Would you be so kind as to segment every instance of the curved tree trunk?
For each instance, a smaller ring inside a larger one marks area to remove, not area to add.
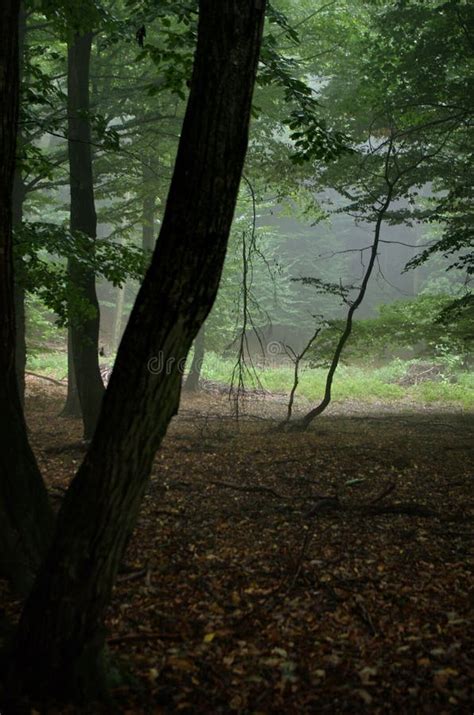
[[[76,34],[68,49],[68,150],[69,154],[71,202],[70,215],[71,233],[79,232],[95,239],[97,223],[94,199],[89,108],[89,69],[92,39],[92,32],[81,35]],[[96,426],[104,392],[99,366],[99,343],[100,310],[96,292],[94,271],[71,258],[68,263],[69,282],[74,291],[74,297],[85,303],[87,316],[71,302],[69,318],[73,364],[84,427],[84,438],[91,439]]]
[[[95,433],[87,455],[66,496],[60,512],[54,542],[22,614],[12,664],[10,684],[19,683],[22,692],[91,699],[100,694],[105,678],[103,614],[110,596],[125,541],[133,529],[150,474],[153,459],[171,419],[178,409],[183,365],[190,346],[214,302],[220,278],[247,145],[252,92],[258,60],[265,5],[265,0],[201,0],[197,49],[188,105],[162,227],[155,251],[122,340]]]
[[[363,276],[357,296],[351,304],[347,312],[345,325],[337,344],[327,373],[324,396],[319,404],[294,423],[287,423],[290,429],[307,429],[314,419],[325,411],[331,402],[333,381],[344,348],[352,332],[354,314],[363,302],[372,273],[377,259],[382,225],[393,198],[395,185],[400,177],[398,174],[394,179],[390,179],[390,164],[393,148],[393,138],[390,137],[384,165],[384,179],[386,186],[386,196],[377,210],[377,218],[375,223],[373,240],[370,250],[368,265]]]
[[[7,577],[18,592],[26,593],[49,543],[53,521],[46,491],[33,454],[29,446],[17,382],[15,364],[15,327],[12,248],[12,193],[15,159],[17,116],[18,110],[18,0],[4,0],[0,5],[0,105],[2,114],[0,124],[0,574]]]

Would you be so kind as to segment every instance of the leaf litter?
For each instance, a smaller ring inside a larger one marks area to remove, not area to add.
[[[108,649],[129,668],[134,680],[113,690],[117,708],[103,712],[144,713],[356,713],[471,713],[473,701],[473,568],[472,416],[459,412],[398,405],[373,411],[346,404],[336,405],[305,433],[283,433],[275,429],[276,419],[285,413],[281,401],[251,399],[238,426],[231,417],[225,395],[200,393],[197,397],[186,396],[157,457],[136,530],[125,556],[107,616]],[[78,421],[58,417],[64,390],[29,378],[28,419],[31,439],[52,498],[58,505],[85,452]],[[18,613],[19,604],[10,602],[3,586],[2,601],[8,614]],[[82,712],[51,707],[46,712]]]

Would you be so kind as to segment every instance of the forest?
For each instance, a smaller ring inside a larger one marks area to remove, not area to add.
[[[474,705],[473,531],[474,275],[474,4],[465,0],[1,0],[0,22],[0,715],[131,714],[414,713],[472,713]]]

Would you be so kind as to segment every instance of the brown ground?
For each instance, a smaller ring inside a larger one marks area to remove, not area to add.
[[[249,415],[236,426],[224,395],[210,393],[185,399],[156,460],[152,479],[126,560],[130,572],[121,575],[108,616],[111,651],[129,662],[139,687],[117,689],[118,707],[107,712],[140,713],[387,713],[473,713],[472,543],[473,537],[472,460],[474,420],[461,412],[384,408],[367,414],[355,405],[336,406],[305,434],[275,432],[273,418],[284,414],[282,401],[260,398],[248,402]],[[57,418],[63,397],[63,389],[30,377],[28,413],[32,441],[51,494],[58,501],[84,454],[78,422]]]

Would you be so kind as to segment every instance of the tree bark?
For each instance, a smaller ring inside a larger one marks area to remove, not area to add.
[[[265,6],[265,0],[201,0],[197,48],[189,99],[162,227],[155,251],[122,340],[95,433],[87,455],[66,496],[59,515],[54,541],[21,617],[12,662],[10,686],[16,681],[24,692],[83,699],[95,698],[104,689],[105,675],[103,614],[110,596],[124,544],[134,526],[156,452],[179,403],[183,365],[190,346],[212,306],[218,288],[247,145],[252,93],[259,53]]]
[[[125,298],[125,286],[117,286],[115,290],[116,294],[114,322],[113,327],[113,346],[115,351],[118,349],[122,335],[122,330],[123,314]]]
[[[23,263],[20,259],[15,261],[14,288],[14,304],[16,325],[15,356],[16,371],[20,401],[23,407],[24,402],[25,384],[25,374],[27,353],[26,344],[25,295],[24,279],[23,270]],[[26,193],[24,184],[21,173],[21,169],[18,166],[15,170],[12,198],[12,216],[14,229],[20,229],[23,221],[23,205]]]
[[[28,591],[40,562],[48,546],[52,529],[52,514],[44,485],[33,454],[29,446],[17,382],[15,364],[15,327],[12,240],[12,195],[15,160],[19,83],[18,50],[18,0],[5,0],[0,5],[0,233],[0,574],[7,577],[20,594]]]
[[[14,274],[14,301],[16,329],[15,362],[20,400],[23,407],[24,402],[25,384],[26,354],[25,292],[23,270],[23,263],[17,259]],[[15,167],[12,200],[13,229],[20,230],[23,219],[23,206],[26,195],[26,189],[22,175],[21,164],[17,161]],[[24,53],[26,30],[26,14],[24,3],[20,2],[18,33],[19,79],[20,87],[23,76]],[[22,132],[19,128],[17,134],[17,156],[21,154],[22,140]]]
[[[66,417],[81,418],[82,414],[81,407],[75,374],[72,340],[71,333],[72,331],[70,326],[68,327],[67,342],[67,392],[66,401],[60,415],[62,417]]]
[[[156,198],[154,194],[150,192],[150,182],[153,178],[153,172],[149,164],[143,163],[143,183],[146,193],[143,200],[142,219],[142,246],[143,250],[152,253],[155,245],[154,224],[156,204]]]
[[[187,391],[195,392],[199,390],[199,384],[202,366],[203,364],[205,352],[205,325],[203,324],[194,342],[194,352],[190,370],[185,383],[184,388]]]
[[[70,225],[72,234],[79,232],[95,239],[97,223],[94,199],[89,108],[89,71],[92,37],[91,32],[81,35],[76,34],[68,49],[68,146],[70,170],[70,190],[71,194]],[[85,439],[90,439],[95,430],[104,392],[99,366],[99,339],[100,313],[95,284],[95,275],[93,271],[74,259],[70,259],[68,265],[68,275],[75,299],[71,301],[69,314],[72,352],[76,382],[83,420]],[[82,309],[77,310],[77,299],[81,301]]]

